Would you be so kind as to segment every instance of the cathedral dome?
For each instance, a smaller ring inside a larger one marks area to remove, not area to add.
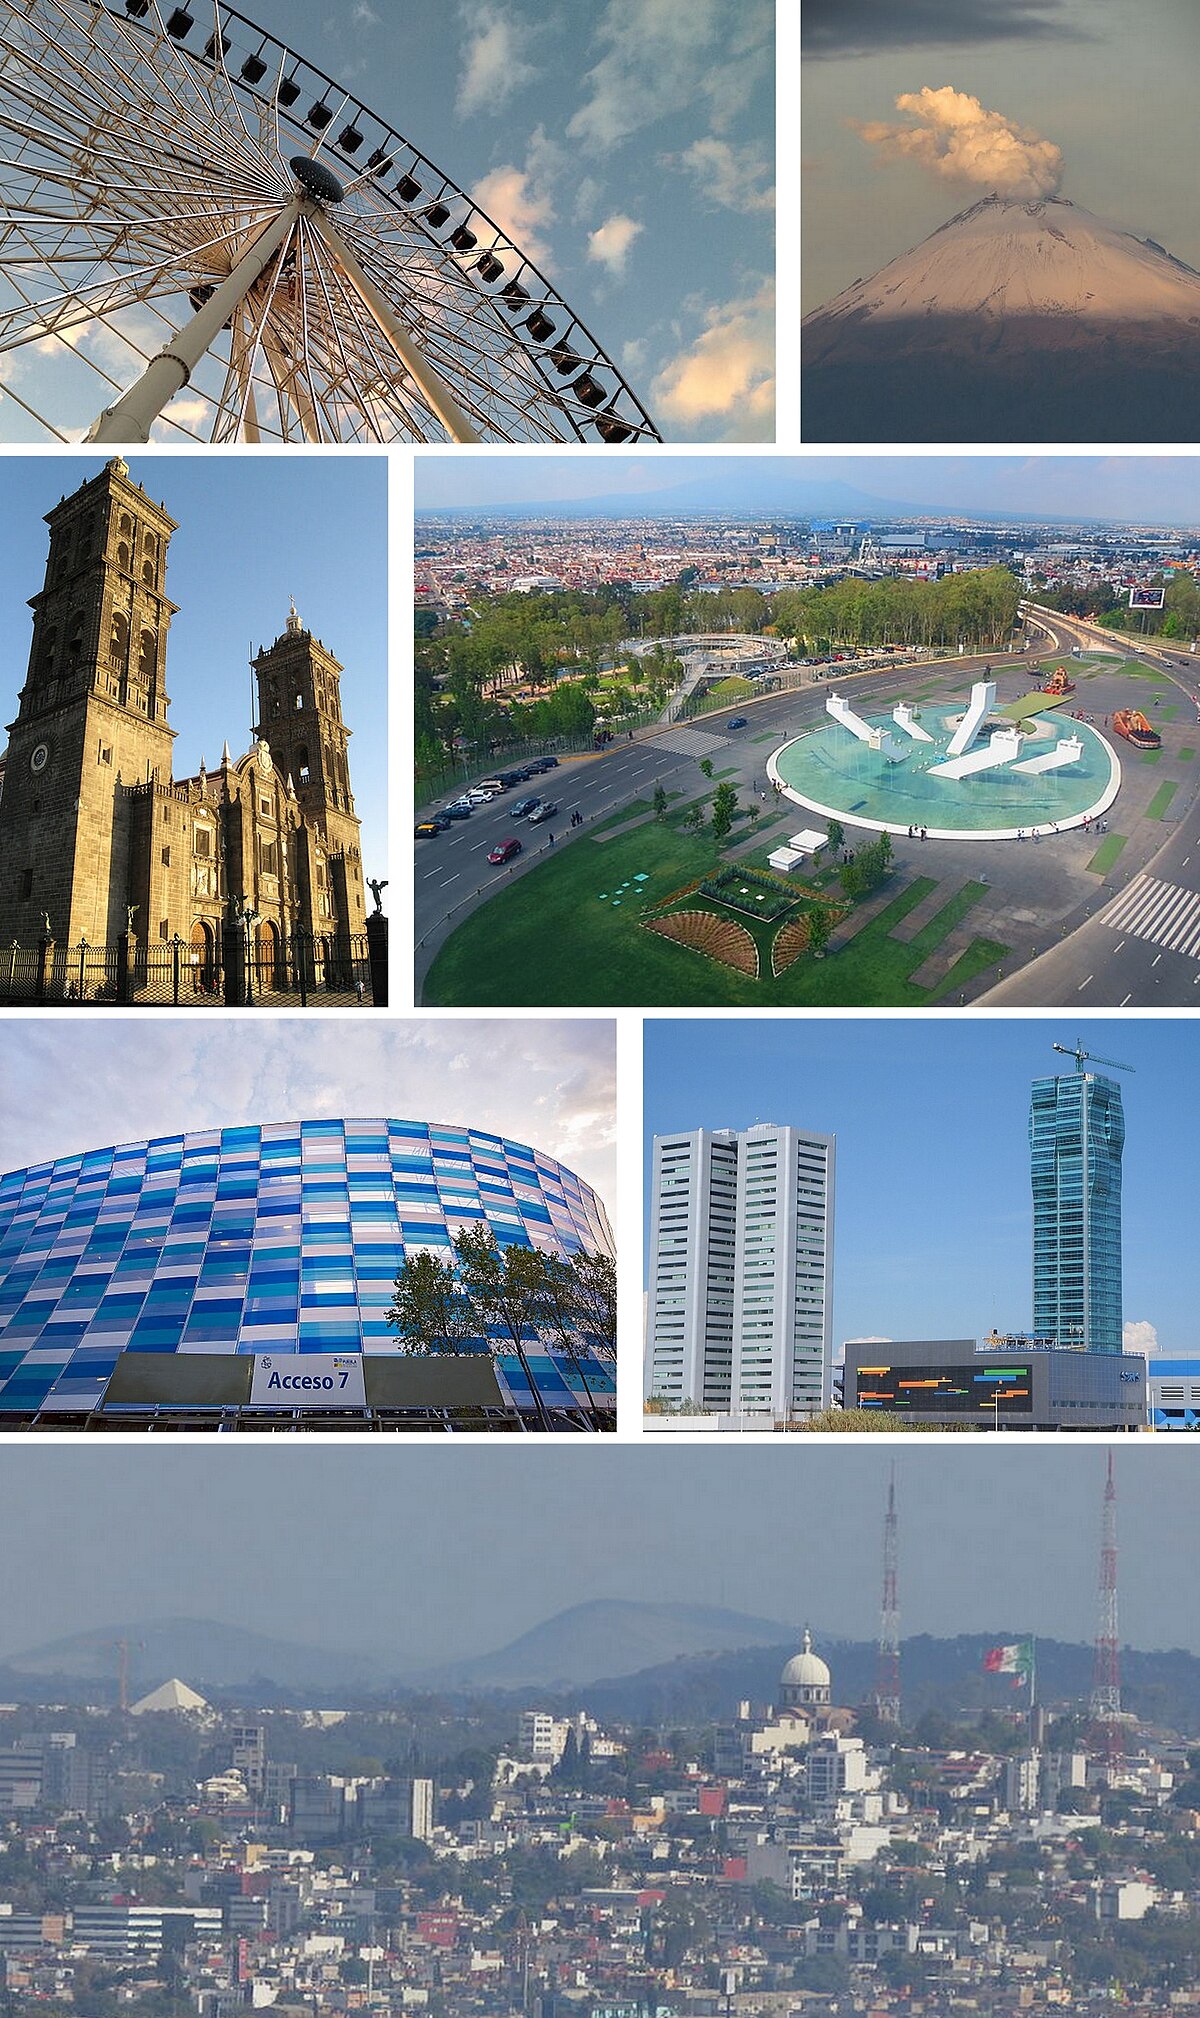
[[[811,1635],[806,1628],[804,1636],[803,1650],[787,1661],[780,1678],[780,1688],[783,1702],[788,1705],[826,1705],[830,1702],[831,1673],[826,1663],[813,1653]]]

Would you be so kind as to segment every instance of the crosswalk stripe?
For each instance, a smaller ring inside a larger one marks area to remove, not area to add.
[[[1191,958],[1200,958],[1200,893],[1150,877],[1143,872],[1101,913],[1101,921],[1111,929],[1124,932]]]

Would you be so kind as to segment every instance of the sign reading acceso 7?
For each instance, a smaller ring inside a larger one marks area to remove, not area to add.
[[[362,1408],[366,1406],[363,1364],[360,1354],[321,1354],[275,1353],[255,1355],[249,1402],[250,1407],[284,1408],[312,1404],[325,1408]]]

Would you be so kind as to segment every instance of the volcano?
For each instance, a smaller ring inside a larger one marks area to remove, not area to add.
[[[1128,234],[1063,198],[1017,201],[990,195],[953,218],[916,247],[807,317],[802,327],[802,431],[805,441],[1192,441],[1200,398],[1200,275],[1155,242]]]

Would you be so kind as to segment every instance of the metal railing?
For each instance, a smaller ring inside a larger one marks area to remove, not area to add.
[[[183,1008],[376,1006],[387,1002],[387,932],[348,934],[315,934],[302,929],[252,937],[238,924],[195,943],[176,936],[147,944],[125,934],[112,944],[63,946],[45,938],[30,948],[15,942],[0,952],[0,1003],[7,1005],[107,1007],[135,1006]]]

